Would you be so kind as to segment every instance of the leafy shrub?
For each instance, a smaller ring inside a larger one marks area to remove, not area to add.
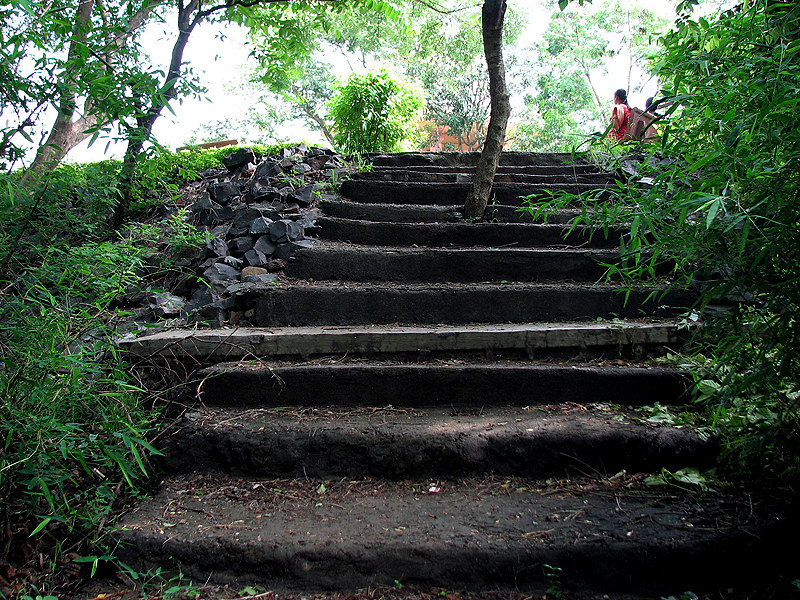
[[[410,137],[415,131],[424,106],[422,91],[417,85],[393,76],[384,70],[377,73],[368,73],[364,75],[352,74],[344,84],[339,85],[329,105],[335,133],[334,140],[342,152],[354,153],[398,151],[402,149],[402,142]]]
[[[110,306],[126,287],[137,284],[142,251],[123,243],[88,243],[74,248],[51,248],[41,256],[37,266],[32,266],[4,289],[0,312],[0,505],[0,519],[15,531],[4,546],[17,553],[30,536],[49,539],[56,547],[68,542],[96,541],[123,489],[136,492],[148,475],[148,458],[155,450],[146,442],[156,415],[142,405],[140,391],[126,375],[111,343]]]

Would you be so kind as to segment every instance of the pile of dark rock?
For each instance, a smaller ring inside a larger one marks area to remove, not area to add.
[[[152,293],[148,298],[148,304],[155,317],[208,323],[215,326],[245,324],[255,298],[279,280],[281,273],[298,248],[311,247],[313,240],[306,237],[319,213],[314,204],[348,169],[344,159],[328,149],[300,146],[283,150],[282,155],[261,157],[248,148],[236,150],[223,160],[224,167],[207,170],[194,185],[198,197],[187,207],[189,217],[194,225],[209,232],[206,248],[177,265],[194,275],[171,292]]]

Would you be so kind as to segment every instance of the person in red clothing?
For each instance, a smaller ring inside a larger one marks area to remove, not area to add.
[[[627,92],[623,89],[619,89],[615,92],[614,99],[614,107],[612,111],[611,122],[611,129],[608,136],[618,141],[622,141],[629,138],[628,133],[630,122],[631,110],[627,102]]]

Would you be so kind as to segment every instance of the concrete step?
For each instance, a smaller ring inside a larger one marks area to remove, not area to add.
[[[589,184],[602,187],[606,184],[613,183],[615,178],[611,174],[596,172],[588,172],[578,173],[567,168],[557,168],[539,169],[533,168],[531,173],[520,173],[518,169],[508,169],[495,175],[494,183],[513,183],[547,187],[555,184],[576,183]],[[356,172],[351,174],[351,179],[366,182],[392,182],[403,183],[407,182],[424,183],[466,183],[471,184],[475,178],[473,172],[446,171],[397,169],[378,169],[370,171]]]
[[[660,290],[650,289],[633,290],[628,295],[609,286],[517,284],[473,284],[453,285],[413,284],[395,285],[316,282],[312,284],[275,286],[253,298],[253,322],[260,327],[319,325],[324,326],[398,324],[413,325],[484,323],[531,323],[641,317],[649,315],[669,317],[681,314],[695,301],[696,294],[678,290],[659,298]]]
[[[398,223],[345,219],[334,217],[323,217],[316,220],[316,234],[319,238],[363,245],[397,246],[458,247],[508,247],[523,248],[546,247],[581,247],[604,248],[619,247],[620,229],[609,230],[605,236],[602,231],[591,236],[591,231],[584,227],[571,228],[557,224],[503,223]]]
[[[576,163],[567,164],[519,165],[499,165],[495,174],[502,176],[509,174],[516,175],[561,175],[565,177],[570,177],[578,175],[604,175],[611,178],[617,174],[594,164]],[[376,165],[365,171],[356,171],[356,173],[369,172],[389,173],[410,172],[441,174],[474,174],[476,166],[471,164],[464,164],[460,165],[410,165],[404,166]]]
[[[245,356],[238,362],[220,363],[204,369],[200,374],[203,382],[199,389],[199,399],[205,406],[280,407],[308,405],[311,398],[340,407],[362,406],[369,402],[379,406],[416,407],[434,404],[454,408],[504,405],[515,406],[611,404],[624,403],[629,406],[668,405],[687,402],[686,392],[690,384],[687,374],[668,368],[616,365],[624,361],[609,361],[592,365],[538,364],[525,361],[475,362],[453,359],[420,363],[404,362],[366,361],[334,356],[304,364],[252,359]],[[197,354],[201,362],[208,360]]]
[[[505,223],[543,223],[544,219],[540,217],[536,219],[530,211],[517,206],[511,206],[498,204],[494,204],[487,207],[484,218],[488,221],[493,221]],[[569,224],[576,218],[582,214],[582,210],[566,208],[555,211],[547,215],[546,222],[549,224]]]
[[[466,166],[475,167],[478,163],[480,156],[480,152],[401,152],[399,153],[385,153],[369,154],[365,156],[366,160],[373,168],[396,167],[400,168],[413,167],[462,167]],[[568,153],[503,152],[500,157],[499,167],[550,166],[592,165],[589,161],[580,156]]]
[[[515,353],[532,358],[563,355],[568,352],[576,356],[658,354],[665,348],[675,347],[688,340],[689,332],[668,321],[620,322],[488,324],[426,327],[415,326],[375,325],[356,327],[289,327],[185,330],[161,330],[145,336],[120,340],[119,346],[141,357],[196,358],[206,363],[249,358],[310,357],[337,355],[374,357],[379,356],[473,353],[485,356],[487,352]]]
[[[374,282],[493,282],[597,281],[605,274],[607,266],[619,260],[619,250],[600,249],[478,248],[463,249],[384,247],[360,247],[331,244],[318,244],[312,248],[299,248],[285,270],[287,277],[309,280],[324,280]]]
[[[523,590],[540,595],[550,588],[571,597],[574,589],[584,598],[601,598],[603,593],[640,593],[652,598],[732,586],[755,579],[764,581],[795,564],[789,548],[799,532],[796,523],[768,518],[767,511],[748,502],[748,497],[717,491],[705,493],[703,500],[680,488],[649,487],[630,475],[546,483],[521,478],[421,479],[393,483],[368,479],[246,479],[203,474],[169,477],[156,497],[143,503],[126,516],[114,534],[120,541],[123,561],[144,570],[165,565],[198,581],[214,580],[241,586],[261,583],[271,590],[301,590],[304,598],[312,590],[350,591],[375,586],[434,586],[444,590]]]
[[[456,222],[460,221],[463,207],[457,206],[416,205],[410,204],[383,204],[361,203],[327,198],[319,202],[319,207],[324,214],[331,217],[385,222],[408,223],[433,223]]]
[[[382,222],[409,223],[440,223],[463,222],[461,218],[463,206],[414,205],[410,204],[382,204],[364,203],[328,198],[326,198],[319,203],[319,207],[324,214],[331,217]],[[533,222],[532,215],[526,211],[521,211],[519,206],[494,205],[487,207],[486,221],[529,223]],[[551,224],[566,224],[582,214],[580,209],[562,209],[548,217],[547,222]]]
[[[636,414],[604,405],[585,405],[541,407],[487,406],[464,410],[444,405],[410,408],[368,405],[361,407],[328,406],[323,397],[313,398],[303,407],[250,408],[206,406],[190,410],[166,439],[161,461],[168,472],[208,471],[259,477],[376,477],[392,479],[493,474],[544,478],[590,473],[613,474],[625,469],[630,472],[675,470],[688,466],[707,468],[713,465],[718,446],[685,428],[659,427],[639,421]]]
[[[471,188],[470,183],[442,183],[367,181],[350,179],[342,182],[341,193],[347,199],[358,202],[404,204],[463,205]],[[564,183],[555,183],[543,185],[520,183],[495,183],[491,191],[490,202],[513,206],[523,206],[525,197],[540,198],[550,198],[551,193],[564,192],[578,194],[609,188],[616,184]]]

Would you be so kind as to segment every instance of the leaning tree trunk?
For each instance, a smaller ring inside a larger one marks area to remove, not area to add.
[[[69,150],[91,135],[85,131],[95,125],[98,119],[87,110],[84,116],[72,119],[76,111],[77,93],[74,83],[76,75],[72,66],[86,42],[91,25],[92,11],[96,0],[81,0],[76,10],[72,34],[68,51],[63,90],[59,98],[58,114],[45,144],[40,147],[31,165],[23,175],[21,182],[23,185],[36,184],[59,164]]]
[[[467,198],[464,209],[464,217],[482,219],[487,206],[504,141],[511,108],[505,80],[505,72],[502,49],[502,33],[507,0],[485,0],[482,9],[482,30],[485,54],[488,70],[491,102],[490,119],[485,144],[476,170],[473,187]]]
[[[108,20],[114,16],[106,14],[106,9],[99,0],[80,0],[75,14],[73,31],[67,57],[63,90],[59,98],[58,113],[46,141],[38,150],[31,165],[24,173],[21,181],[23,185],[34,184],[48,176],[60,163],[70,150],[94,134],[94,130],[101,121],[113,119],[113,115],[98,113],[98,99],[90,95],[84,100],[81,116],[77,116],[79,94],[76,81],[75,65],[80,54],[87,51],[87,40],[92,28],[92,12],[98,6],[108,27]],[[146,0],[126,21],[125,27],[105,39],[104,50],[101,55],[89,50],[99,62],[103,73],[111,73],[119,56],[135,33],[141,28],[155,8],[164,0]]]
[[[98,115],[90,113],[76,119],[63,113],[59,113],[45,143],[39,147],[32,163],[24,173],[21,181],[22,185],[36,184],[44,178],[58,166],[70,150],[92,135],[91,128],[95,127],[99,120]]]

